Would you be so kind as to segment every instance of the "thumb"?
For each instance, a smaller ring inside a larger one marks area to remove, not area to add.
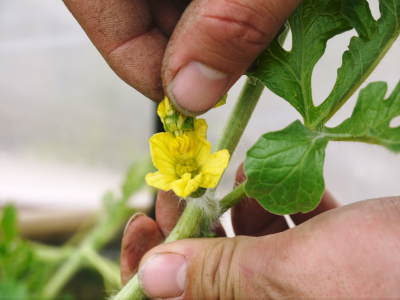
[[[167,298],[186,299],[242,299],[269,298],[279,293],[273,289],[272,281],[268,284],[268,274],[274,274],[273,267],[276,256],[273,249],[278,249],[279,239],[274,238],[273,244],[268,236],[256,238],[252,237],[244,237],[209,239],[195,239],[185,240],[159,246],[151,250],[143,259],[139,271],[139,280],[147,296],[154,298],[169,299]]]
[[[246,70],[257,56],[269,43],[277,33],[284,22],[301,0],[194,0],[187,8],[178,24],[168,45],[163,64],[163,84],[168,95],[178,108],[189,114],[197,114],[205,111],[214,106],[217,102]]]

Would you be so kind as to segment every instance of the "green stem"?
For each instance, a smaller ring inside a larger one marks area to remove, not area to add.
[[[48,262],[58,262],[65,259],[71,255],[73,250],[72,247],[66,246],[58,247],[50,246],[35,242],[29,241],[29,245],[33,250],[37,258],[40,260]]]
[[[217,150],[227,149],[231,155],[232,155],[239,141],[242,136],[245,129],[254,110],[263,91],[264,87],[262,83],[258,80],[254,78],[247,78],[243,88],[240,94],[237,102],[227,122],[223,132],[222,137],[219,141],[217,148]]]
[[[129,281],[118,293],[118,294],[112,297],[111,300],[136,300],[145,299],[147,298],[142,289],[139,282],[139,278],[137,274],[136,273]]]
[[[125,222],[131,213],[129,208],[123,209],[121,206],[120,213],[112,216],[106,217],[105,216],[99,217],[99,221],[95,227],[81,243],[78,247],[61,266],[46,285],[43,290],[43,298],[48,299],[53,299],[59,292],[62,288],[76,272],[83,263],[85,254],[88,248],[97,250],[104,246],[108,241],[112,239]]]
[[[46,285],[43,290],[42,295],[44,299],[51,299],[55,297],[66,283],[76,271],[80,265],[82,260],[82,256],[81,251],[78,250],[68,257],[67,263],[65,263],[59,268],[54,276],[50,280]]]
[[[114,289],[121,287],[119,267],[112,261],[101,256],[92,248],[86,248],[86,251],[83,253],[85,258],[88,263],[102,275],[104,279],[110,287]]]
[[[225,212],[226,211],[230,208],[234,206],[235,204],[239,203],[242,198],[246,196],[245,189],[245,182],[243,182],[234,189],[220,200],[221,213]]]
[[[189,199],[188,203],[177,224],[166,240],[165,242],[171,242],[187,238],[199,236],[202,230],[205,229],[232,205],[241,199],[244,194],[244,190],[243,185],[240,185],[229,194],[222,200],[220,209],[218,209],[218,203],[214,198],[214,193],[209,191],[200,198],[193,199]],[[218,150],[227,149],[231,155],[234,151],[246,127],[264,88],[259,81],[252,78],[248,78],[238,99],[238,101],[229,118],[221,139],[217,147]],[[140,286],[137,273],[112,299],[115,300],[138,300],[146,298]],[[213,211],[215,215],[211,215]]]
[[[204,213],[203,209],[199,207],[196,203],[198,201],[205,201],[201,198],[197,198],[199,199],[193,200],[188,202],[183,214],[178,221],[178,222],[174,228],[165,241],[167,243],[187,238],[198,236],[200,235],[201,226],[198,225],[204,221]]]

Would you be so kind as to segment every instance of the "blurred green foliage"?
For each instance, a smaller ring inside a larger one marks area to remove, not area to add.
[[[17,224],[17,213],[14,206],[8,205],[3,208],[1,213],[0,240],[0,299],[8,299],[6,300],[16,299],[20,300],[27,299],[34,299],[38,296],[46,281],[46,276],[53,266],[50,264],[42,261],[37,257],[29,244],[20,237]]]

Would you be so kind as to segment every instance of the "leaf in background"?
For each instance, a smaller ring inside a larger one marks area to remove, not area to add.
[[[340,138],[360,141],[382,145],[395,152],[400,152],[400,127],[394,128],[390,128],[390,122],[395,118],[400,116],[400,81],[388,99],[384,99],[388,89],[387,84],[383,82],[376,82],[370,84],[361,91],[356,105],[351,117],[335,128],[327,128],[326,132],[336,135]]]
[[[324,191],[323,166],[325,154],[325,150],[328,140],[323,134],[313,132],[305,127],[298,121],[296,121],[286,128],[280,131],[265,134],[258,141],[247,153],[245,164],[245,172],[247,177],[247,181],[245,187],[246,193],[251,197],[255,198],[264,208],[273,213],[278,214],[291,214],[301,212],[307,212],[312,210],[318,205]]]
[[[28,296],[29,294],[26,288],[23,284],[10,280],[3,280],[5,281],[0,281],[0,299],[9,300],[25,300],[30,298]]]
[[[121,186],[121,190],[123,198],[126,199],[130,198],[144,183],[144,178],[145,174],[153,170],[151,162],[149,158],[145,158],[140,161],[133,163],[128,170],[123,183]]]
[[[356,90],[376,66],[386,53],[399,35],[400,31],[400,1],[396,0],[379,0],[381,16],[377,22],[373,19],[366,0],[348,1],[350,0],[343,0],[343,14],[348,21],[356,30],[359,36],[353,37],[349,45],[349,49],[344,53],[342,65],[338,70],[337,79],[334,88],[328,97],[322,105],[315,110],[315,117],[324,123],[337,111]]]
[[[250,73],[251,76],[255,76],[260,80],[272,91],[286,100],[298,110],[305,120],[309,120],[309,114],[314,107],[312,97],[311,80],[313,68],[323,54],[328,40],[334,36],[350,29],[347,21],[341,13],[341,0],[306,0],[299,7],[289,20],[290,27],[292,32],[292,48],[289,52],[282,48],[276,39],[267,50],[257,59],[255,67]]]
[[[1,220],[0,234],[6,242],[10,241],[16,237],[18,233],[17,226],[17,221],[16,210],[14,206],[10,205],[7,205],[3,208]]]
[[[0,217],[0,298],[5,295],[13,295],[13,297],[7,297],[4,299],[16,299],[20,300],[27,299],[34,299],[46,281],[45,273],[49,271],[50,266],[36,258],[30,245],[19,236],[17,226],[17,215],[15,207],[8,205],[3,208]]]

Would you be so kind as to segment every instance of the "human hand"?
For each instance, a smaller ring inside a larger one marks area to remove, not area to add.
[[[236,234],[245,235],[232,238],[198,239],[184,240],[151,248],[161,243],[175,223],[182,208],[173,193],[160,192],[157,203],[157,222],[143,215],[139,215],[127,225],[122,244],[121,263],[122,277],[124,284],[136,270],[141,260],[139,276],[147,295],[156,298],[169,298],[182,296],[186,299],[229,299],[310,298],[332,297],[337,298],[379,298],[398,297],[400,293],[398,282],[400,275],[400,257],[398,253],[400,245],[400,198],[379,199],[366,201],[340,208],[334,199],[327,192],[318,208],[313,213],[292,215],[294,222],[301,225],[289,230],[283,218],[264,211],[254,200],[246,199],[232,210],[232,220]],[[238,180],[243,180],[243,173],[239,172]]]
[[[66,5],[84,29],[92,41],[111,67],[122,79],[145,95],[155,100],[160,100],[163,96],[163,87],[176,106],[187,113],[198,113],[203,112],[214,106],[217,102],[247,69],[259,53],[264,49],[277,33],[280,27],[301,0],[114,0],[88,0],[82,1],[64,0]]]

